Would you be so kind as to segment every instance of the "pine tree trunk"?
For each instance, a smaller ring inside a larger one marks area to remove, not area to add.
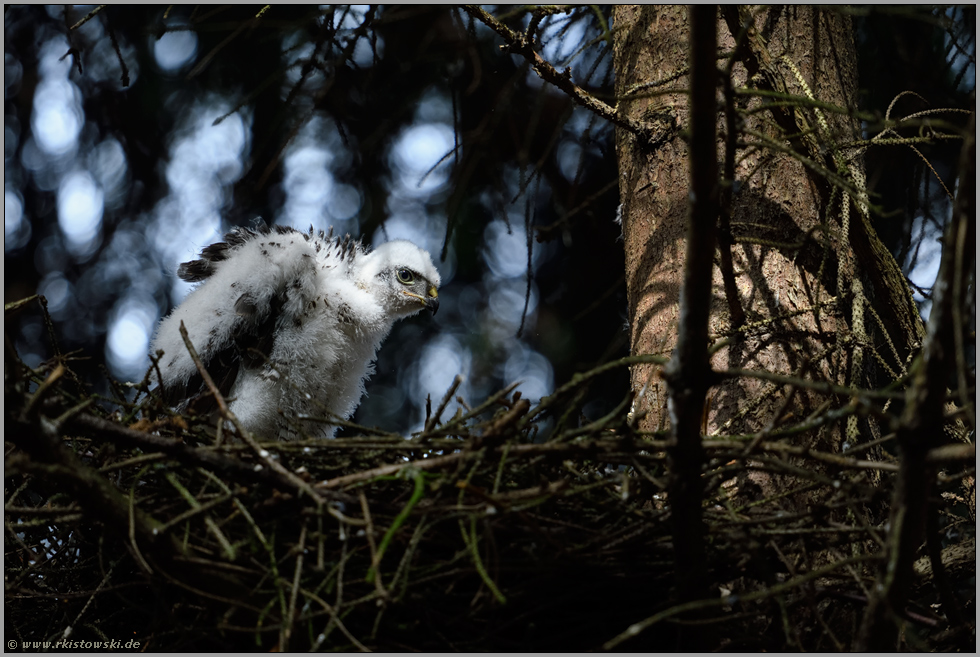
[[[640,432],[668,431],[676,452],[683,441],[676,425],[697,416],[705,437],[743,437],[748,451],[772,430],[842,409],[839,419],[825,422],[792,438],[793,444],[834,454],[879,436],[874,424],[847,409],[853,398],[844,387],[871,389],[898,378],[923,336],[921,321],[899,267],[871,230],[860,153],[842,146],[860,137],[860,127],[853,117],[857,91],[856,55],[850,18],[844,13],[806,6],[750,9],[722,6],[717,19],[717,195],[720,211],[709,304],[707,344],[714,378],[702,408],[678,410],[679,383],[686,373],[677,354],[670,368],[639,364],[631,370],[635,421]],[[632,353],[672,356],[691,316],[681,302],[691,205],[702,200],[694,191],[691,167],[693,74],[689,60],[691,28],[687,6],[620,6],[614,12],[616,87],[620,113],[650,126],[662,138],[650,144],[620,128],[617,137]],[[790,467],[772,468],[762,457],[727,482],[700,480],[705,496],[724,494],[744,502],[766,502],[768,511],[803,512],[825,502],[810,497],[807,477]],[[853,483],[869,491],[881,483],[876,470],[857,471]],[[704,578],[679,572],[679,598]],[[675,550],[698,530],[679,528],[675,506]],[[750,370],[791,377],[794,381],[741,375],[732,370]],[[688,564],[689,550],[678,550],[678,570],[706,567]],[[849,610],[832,621],[839,627],[854,627]],[[826,564],[843,557],[831,550],[813,560]],[[871,523],[884,521],[883,509],[865,510]],[[693,479],[689,469],[678,471],[675,458],[672,477]],[[875,461],[875,446],[857,456]],[[687,488],[674,485],[672,505]],[[700,513],[685,502],[683,514]],[[836,113],[811,101],[844,109]]]
[[[710,305],[709,342],[728,341],[711,356],[713,370],[752,369],[861,388],[874,387],[868,335],[887,332],[896,350],[884,349],[883,357],[892,371],[899,371],[921,336],[921,324],[903,281],[893,287],[882,283],[898,269],[890,255],[876,252],[879,244],[851,199],[848,210],[849,232],[845,235],[840,188],[855,190],[864,173],[859,158],[834,160],[835,146],[858,137],[858,124],[850,117],[825,111],[826,131],[812,108],[775,108],[742,115],[727,123],[724,93],[719,85],[717,142],[722,210]],[[616,7],[615,58],[620,109],[631,118],[674,128],[673,138],[652,149],[621,129],[617,135],[632,353],[670,355],[676,345],[690,187],[687,134],[689,123],[687,59],[689,30],[687,8],[674,6]],[[718,52],[732,53],[743,20],[752,24],[741,43],[730,77],[734,90],[757,89],[771,94],[730,93],[733,108],[756,111],[775,91],[854,109],[857,89],[855,50],[848,16],[804,6],[748,12],[725,6],[718,21]],[[804,418],[828,400],[836,407],[847,403],[847,397],[750,378],[728,379],[713,388],[707,407],[707,434],[750,434],[787,418]],[[637,365],[631,372],[641,430],[667,429],[666,384],[653,365]],[[848,427],[826,426],[805,436],[811,446],[839,452]],[[885,326],[874,325],[867,309],[872,298]],[[720,70],[729,65],[728,57],[718,57]],[[802,132],[804,136],[787,140],[782,135]],[[858,428],[868,438],[869,427]]]

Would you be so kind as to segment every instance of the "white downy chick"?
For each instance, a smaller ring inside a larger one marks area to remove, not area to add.
[[[184,280],[202,283],[160,324],[150,350],[165,352],[159,363],[165,400],[182,411],[190,406],[197,412],[212,412],[217,408],[178,331],[181,322],[212,379],[246,429],[261,437],[295,438],[303,434],[331,438],[336,428],[328,423],[303,421],[302,416],[350,418],[363,395],[365,381],[373,372],[377,350],[397,319],[417,314],[423,308],[435,313],[439,306],[438,288],[441,281],[428,252],[407,241],[395,240],[369,252],[356,240],[278,226],[254,230],[239,227],[226,235],[224,241],[204,248],[199,259],[181,264],[177,274]]]

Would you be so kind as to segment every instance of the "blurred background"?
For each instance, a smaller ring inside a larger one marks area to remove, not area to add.
[[[4,6],[4,142],[5,304],[39,293],[45,296],[61,352],[70,354],[72,368],[97,392],[113,394],[106,380],[137,382],[147,373],[149,343],[156,325],[191,289],[174,275],[177,267],[235,226],[264,222],[357,235],[368,245],[404,237],[430,250],[443,278],[440,313],[399,322],[380,351],[376,372],[354,421],[403,433],[421,428],[427,395],[437,404],[457,374],[464,378],[457,394],[471,406],[512,381],[533,402],[579,372],[629,353],[614,130],[540,80],[522,58],[501,50],[502,39],[460,9],[447,6]],[[853,8],[860,65],[861,109],[882,116],[896,95],[910,89],[892,108],[892,118],[935,107],[975,108],[975,5],[961,8]],[[878,229],[914,284],[924,312],[938,267],[941,232],[950,209],[943,186],[954,191],[959,141],[919,147],[928,164],[908,148],[885,147],[867,152],[868,179],[879,212]],[[499,19],[518,31],[539,20],[537,50],[560,71],[569,66],[574,83],[614,104],[609,6],[584,6],[532,16],[531,7],[488,8]],[[27,365],[36,366],[55,354],[37,304],[6,315],[5,335]],[[614,407],[629,391],[625,369],[598,378],[587,392],[583,413],[592,420]]]

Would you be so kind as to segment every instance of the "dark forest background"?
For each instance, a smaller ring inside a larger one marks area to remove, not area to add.
[[[793,418],[785,402],[762,432],[701,440],[708,496],[688,515],[675,493],[703,473],[675,467],[678,442],[667,432],[638,430],[624,361],[594,370],[629,353],[615,129],[536,75],[525,58],[539,55],[593,96],[615,106],[612,45],[624,43],[608,6],[537,7],[369,6],[8,6],[4,8],[5,62],[5,622],[7,642],[131,638],[150,649],[582,650],[603,647],[654,651],[687,646],[689,637],[726,650],[836,650],[884,643],[855,636],[860,618],[899,586],[876,586],[873,570],[899,561],[906,571],[892,579],[913,588],[893,606],[898,648],[975,650],[975,468],[971,441],[927,449],[912,420],[944,424],[939,393],[929,414],[905,418],[890,392],[842,390],[840,404]],[[411,439],[366,430],[331,441],[229,442],[167,412],[151,394],[124,404],[147,374],[149,340],[159,320],[188,293],[174,271],[231,228],[262,221],[355,234],[369,244],[408,237],[431,251],[443,277],[440,313],[400,322],[385,344],[355,421],[408,435],[422,427],[428,396],[437,404],[458,374],[464,379],[448,409]],[[863,152],[876,229],[902,267],[927,315],[960,164],[963,129],[975,107],[975,7],[824,7],[852,15],[860,71],[859,114],[870,137],[889,120],[917,119],[893,129],[899,138]],[[795,441],[798,430],[873,412],[893,434],[831,453]],[[887,509],[923,520],[927,555],[894,549],[916,524],[886,521]],[[693,623],[684,582],[706,563],[712,584]],[[672,521],[699,517],[706,559],[687,559],[678,537],[702,536]],[[955,374],[975,371],[974,328]],[[734,478],[771,473],[772,494]],[[780,5],[763,11],[772,26],[801,8]],[[918,441],[920,449],[892,458],[886,451]],[[686,76],[684,55],[668,64],[678,80]],[[525,399],[504,392],[480,401],[516,380]],[[628,361],[664,364],[656,355],[642,354]],[[751,398],[740,409],[763,417]],[[456,404],[475,409],[450,420]]]
[[[121,381],[140,381],[149,363],[145,353],[155,325],[189,290],[174,274],[177,266],[232,227],[264,221],[352,233],[371,243],[404,236],[430,249],[443,276],[441,313],[400,323],[385,344],[356,421],[402,432],[421,426],[426,395],[439,399],[457,373],[465,376],[460,395],[472,405],[503,385],[522,379],[524,395],[537,400],[577,372],[627,354],[624,264],[617,216],[618,192],[612,127],[540,80],[520,57],[506,53],[492,31],[451,6],[87,6],[7,6],[4,10],[5,303],[43,293],[61,352],[72,353],[72,368],[99,391],[107,391],[106,374]],[[898,117],[931,108],[974,108],[975,66],[975,6],[945,8],[854,8],[860,68],[861,109],[873,115]],[[959,141],[923,145],[920,156],[907,147],[886,146],[866,152],[868,180],[878,212],[878,229],[927,304],[938,263],[939,237],[950,208],[943,187],[953,190]],[[609,7],[591,6],[540,14],[539,44],[544,57],[591,93],[613,103]],[[38,305],[7,315],[6,335],[26,363],[33,366],[55,354]],[[622,368],[592,387],[583,413],[596,418],[621,400],[629,384]],[[503,7],[492,12],[514,29],[526,29],[533,16],[527,8]]]

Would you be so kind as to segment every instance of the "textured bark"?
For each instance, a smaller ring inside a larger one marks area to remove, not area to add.
[[[829,208],[832,186],[795,158],[776,149],[738,149],[729,219],[732,233],[720,235],[723,249],[731,238],[732,277],[738,300],[727,299],[720,268],[714,268],[709,324],[710,342],[731,335],[731,344],[716,351],[711,360],[714,370],[730,368],[758,369],[868,388],[869,380],[849,381],[851,351],[839,338],[849,334],[849,307],[839,301],[838,268],[849,295],[851,279],[862,274],[839,224],[839,202]],[[676,345],[690,179],[686,133],[689,127],[688,74],[666,84],[629,93],[638,84],[667,79],[687,66],[689,24],[684,7],[617,7],[615,57],[620,112],[647,120],[674,120],[679,135],[656,150],[647,149],[624,131],[617,132],[632,353],[669,355]],[[799,71],[818,100],[852,109],[857,88],[854,44],[848,17],[799,5],[791,8],[759,10],[751,34],[771,58],[764,65],[782,74],[789,94],[805,95],[790,69],[778,60],[784,55]],[[707,433],[753,433],[767,427],[778,409],[799,420],[827,399],[822,393],[795,390],[793,402],[784,407],[787,389],[751,379],[737,379],[715,386],[707,410]],[[639,365],[631,373],[643,430],[666,429],[666,383],[655,375],[655,366]],[[775,138],[780,130],[793,130],[792,109],[748,114],[738,135],[729,135],[723,111],[718,111],[718,161],[725,162],[727,139],[760,140],[749,131]],[[763,87],[755,50],[743,47],[731,73],[733,88]],[[733,52],[739,24],[738,10],[718,19],[719,52]],[[809,434],[810,444],[832,452],[840,449],[840,431],[828,428]],[[854,138],[857,126],[846,116],[826,114],[838,142]],[[737,95],[735,105],[749,110],[762,104],[759,97]],[[748,325],[771,322],[733,335],[739,308]],[[805,139],[790,146],[808,156]],[[808,110],[801,110],[814,126],[818,122]],[[852,211],[852,227],[860,221]]]
[[[725,85],[719,83],[716,148],[722,209],[719,245],[726,257],[715,257],[708,311],[708,340],[701,347],[718,346],[709,360],[713,370],[753,369],[843,385],[871,387],[862,367],[851,381],[854,340],[850,340],[850,297],[844,305],[840,287],[850,295],[860,271],[840,219],[840,195],[832,203],[833,185],[819,168],[837,172],[828,148],[823,156],[811,133],[790,141],[780,137],[819,123],[811,109],[787,108],[726,117],[725,107],[753,110],[763,103],[758,95],[725,94]],[[659,148],[649,148],[621,129],[617,133],[632,353],[670,355],[678,346],[678,334],[685,321],[680,315],[690,201],[694,190],[689,162],[691,76],[687,74],[690,27],[686,7],[618,7],[614,13],[616,84],[620,112],[651,122],[673,122],[678,134]],[[800,6],[758,10],[727,76],[732,89],[754,88],[803,96],[807,93],[782,57],[792,63],[818,100],[851,109],[857,89],[855,54],[850,22],[846,16]],[[832,408],[847,405],[849,398],[742,377],[718,380],[702,405],[705,434],[758,434],[787,422],[799,422],[828,402]],[[673,436],[687,431],[670,423],[690,424],[692,408],[677,416],[675,383],[680,373],[673,369],[661,374],[654,366],[638,365],[630,371],[640,431],[671,429]],[[729,495],[745,503],[769,499],[770,506],[795,514],[820,503],[807,496],[808,479],[746,467],[726,485]],[[680,526],[693,523],[690,488],[721,483],[696,480],[689,463],[682,469],[673,461],[671,505],[686,501],[684,508],[672,507],[679,600],[698,594],[699,576],[685,572],[696,565],[684,538],[697,534]],[[752,21],[750,13],[726,6],[718,17],[718,52],[734,52],[741,23]],[[826,452],[841,452],[845,427],[838,421],[798,436],[797,443]],[[847,117],[829,115],[830,132],[838,143],[856,138],[857,126]],[[843,636],[856,621],[851,610],[825,613]],[[711,645],[710,633],[681,633],[681,648]],[[845,556],[832,551],[808,557],[813,568]],[[785,151],[789,148],[814,162],[809,167]],[[747,148],[745,142],[762,143],[767,138],[774,140],[763,148]],[[728,61],[720,57],[716,64],[724,71]],[[853,205],[851,227],[859,222]],[[636,87],[665,79],[663,85]]]
[[[874,461],[880,457],[875,419],[859,418],[848,405],[868,398],[840,391],[880,388],[906,373],[925,333],[899,266],[871,229],[861,153],[842,145],[861,139],[855,115],[857,90],[856,55],[849,16],[838,11],[804,6],[757,8],[722,6],[718,16],[717,159],[720,206],[718,244],[712,271],[707,340],[690,324],[687,265],[703,259],[688,229],[705,189],[697,182],[709,166],[692,172],[689,147],[697,143],[697,79],[689,59],[691,28],[686,7],[616,7],[614,54],[618,111],[630,118],[671,128],[675,136],[653,147],[620,128],[617,133],[632,354],[674,355],[668,368],[638,363],[631,371],[635,419],[641,432],[670,431],[670,492],[679,600],[700,596],[700,571],[699,552],[691,547],[703,509],[694,506],[704,485],[707,497],[723,492],[740,512],[765,504],[766,513],[823,514],[872,526],[882,526],[887,518],[878,496],[881,474],[870,468],[846,481],[865,501],[838,512],[828,508],[834,497],[816,491],[815,480],[841,485],[839,471],[790,458],[775,468],[752,450],[770,431],[835,411],[834,418],[793,436],[794,448],[835,453],[863,444],[857,456]],[[922,466],[926,452],[942,440],[912,447],[903,444],[888,552],[901,569],[897,584],[883,574],[884,595],[873,594],[860,645],[882,649],[895,639],[894,613],[901,613],[907,595],[912,558],[923,536],[927,476]],[[725,483],[698,475],[698,452],[685,442],[699,413],[704,435],[748,437],[737,474]],[[849,645],[863,610],[847,606],[813,606],[823,625]],[[716,377],[705,400],[697,384],[704,360],[690,357],[692,340],[711,352],[710,363]],[[844,560],[850,555],[831,546],[801,556],[811,570]],[[756,370],[792,377],[793,383],[771,382],[731,371]],[[907,439],[921,430],[919,415],[904,419]],[[942,415],[933,404],[929,421],[938,434]],[[927,385],[934,403],[944,389]],[[836,393],[817,384],[840,385]],[[844,111],[813,106],[826,103]],[[879,549],[869,542],[868,556]]]

